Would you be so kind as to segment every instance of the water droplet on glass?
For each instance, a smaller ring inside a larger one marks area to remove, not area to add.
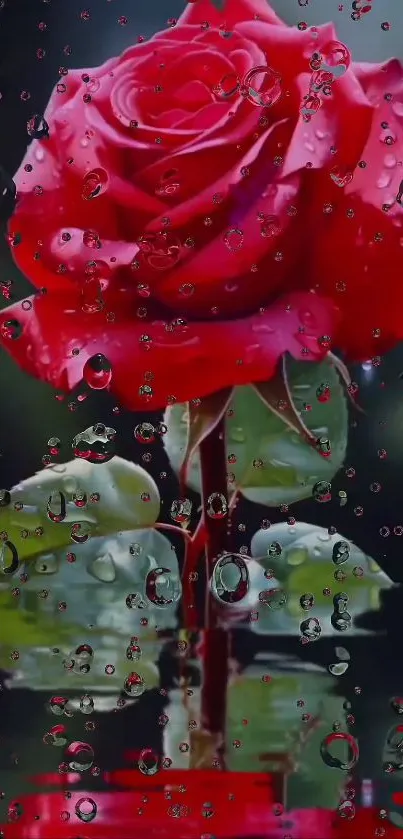
[[[181,586],[179,576],[175,573],[166,568],[161,567],[148,572],[145,583],[146,593],[149,600],[155,605],[159,607],[163,607],[179,601],[181,594]]]
[[[77,816],[82,822],[87,823],[91,822],[96,816],[97,812],[97,806],[95,801],[91,798],[87,797],[84,797],[79,799],[76,803],[75,807],[75,811]]]
[[[340,565],[346,562],[350,557],[350,547],[348,543],[344,541],[339,541],[334,544],[332,555],[332,560],[335,565]]]
[[[191,516],[192,508],[192,502],[188,499],[176,499],[172,502],[170,511],[170,515],[173,521],[179,523],[183,523],[188,522]]]
[[[321,626],[319,620],[316,618],[308,618],[300,623],[300,629],[301,635],[311,641],[315,641],[320,637],[321,633]]]
[[[138,767],[142,774],[150,776],[156,774],[158,770],[159,766],[159,758],[157,753],[153,749],[149,748],[145,748],[141,750],[138,760]]]
[[[101,423],[97,424],[76,435],[73,440],[72,445],[73,452],[75,457],[83,459],[95,464],[109,462],[115,454],[115,444],[116,432],[114,429],[106,427]]]
[[[359,747],[357,741],[352,735],[342,732],[333,732],[323,739],[320,748],[320,752],[323,762],[328,766],[332,768],[336,768],[347,772],[351,771],[357,763],[359,758]],[[332,754],[332,751],[338,750],[342,748],[342,753],[346,757],[343,759],[338,757],[337,754]]]
[[[52,696],[49,701],[48,705],[48,709],[53,715],[60,716],[64,714],[66,706],[68,699],[64,697],[60,696]]]
[[[224,236],[224,242],[229,251],[234,252],[238,250],[243,246],[244,236],[243,231],[237,228],[232,228],[226,232]]]
[[[87,715],[92,713],[94,709],[94,701],[91,696],[86,694],[80,698],[80,709],[82,713]]]
[[[77,522],[72,525],[70,534],[72,541],[78,544],[82,544],[89,540],[91,536],[91,525],[86,522]]]
[[[107,190],[108,178],[106,171],[103,169],[95,169],[87,174],[84,178],[82,188],[82,198],[86,200],[94,199],[98,197]]]
[[[43,575],[52,574],[56,573],[58,569],[59,565],[58,560],[56,556],[52,554],[43,555],[35,560],[34,568],[36,573]]]
[[[315,500],[320,503],[325,503],[331,501],[332,497],[331,491],[332,487],[330,482],[326,481],[317,481],[312,490],[312,495]]]
[[[229,604],[238,603],[244,598],[248,591],[249,587],[249,576],[245,560],[240,556],[231,554],[227,554],[217,560],[213,570],[211,581],[211,591],[215,598],[222,603]]]
[[[220,81],[214,88],[214,94],[218,97],[222,99],[228,99],[235,95],[235,94],[239,92],[241,82],[239,78],[236,73],[231,72],[222,77]]]
[[[281,76],[269,67],[265,66],[257,66],[249,71],[245,76],[242,83],[242,91],[250,103],[260,107],[268,107],[272,106],[278,101],[281,96],[282,92]]]
[[[213,519],[218,519],[225,518],[228,512],[228,503],[224,495],[218,492],[214,492],[208,497],[206,507],[207,514]]]
[[[49,497],[46,509],[48,518],[53,522],[58,523],[62,522],[66,518],[67,510],[66,500],[64,494],[59,491],[54,491]]]
[[[35,114],[28,120],[27,125],[27,132],[29,136],[34,139],[41,139],[49,137],[49,127],[46,121],[42,115]]]
[[[2,322],[0,329],[1,336],[5,339],[10,340],[18,340],[21,336],[23,331],[23,327],[19,321],[15,319],[11,319]]]
[[[1,573],[10,575],[15,573],[19,567],[19,560],[17,548],[15,546],[11,541],[5,540],[0,543],[0,571]]]
[[[144,693],[145,689],[145,685],[144,680],[139,674],[135,672],[131,672],[127,677],[124,682],[123,689],[127,695],[133,698],[138,698]]]
[[[302,609],[307,611],[313,608],[315,602],[314,595],[310,593],[305,593],[303,594],[302,594],[299,600]]]
[[[134,436],[137,442],[144,444],[149,444],[155,441],[155,428],[153,424],[149,422],[142,422],[135,427],[134,432]]]
[[[91,767],[94,761],[94,751],[90,744],[80,741],[76,741],[69,744],[66,750],[65,755],[69,768],[73,772],[80,772],[88,771]]]
[[[337,662],[339,663],[335,663],[328,666],[328,669],[331,674],[335,676],[339,676],[344,675],[344,674],[347,670],[349,666],[348,662]]]
[[[337,811],[340,818],[347,820],[353,820],[355,817],[356,809],[352,801],[347,799],[339,803]]]
[[[112,380],[112,367],[106,356],[101,353],[98,353],[87,360],[83,368],[83,379],[90,388],[98,390],[107,388]]]

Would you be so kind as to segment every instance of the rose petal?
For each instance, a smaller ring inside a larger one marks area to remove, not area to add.
[[[226,0],[224,10],[220,11],[216,8],[211,0],[197,0],[197,2],[188,2],[185,10],[180,17],[178,22],[181,26],[184,23],[194,25],[200,25],[207,21],[212,26],[221,26],[224,22],[227,28],[234,26],[240,21],[245,20],[253,20],[256,16],[260,21],[272,24],[282,24],[282,22],[270,7],[266,0]]]
[[[369,68],[362,65],[352,65],[371,104],[372,119],[362,156],[365,166],[355,168],[352,180],[343,188],[336,185],[328,173],[315,173],[316,182],[311,185],[310,223],[315,236],[315,247],[306,255],[310,263],[309,271],[313,286],[322,294],[331,297],[343,313],[334,343],[345,351],[352,360],[364,360],[383,353],[403,338],[403,321],[401,314],[403,303],[403,288],[399,280],[399,267],[402,263],[403,254],[402,249],[403,209],[396,199],[403,173],[399,162],[402,156],[403,138],[403,69],[400,62],[394,60],[384,65]],[[348,161],[343,154],[335,156],[335,166],[342,176]],[[384,99],[387,92],[392,94],[391,102]],[[355,121],[350,129],[354,133]],[[381,123],[388,125],[382,130]]]
[[[209,322],[191,322],[185,326],[170,327],[161,320],[143,322],[134,315],[133,302],[121,296],[115,319],[108,321],[104,313],[85,314],[79,307],[76,295],[64,292],[31,298],[33,305],[29,311],[16,304],[2,311],[2,323],[15,318],[23,327],[22,336],[14,341],[2,336],[1,342],[19,364],[31,374],[49,382],[55,387],[70,390],[81,381],[84,363],[96,353],[104,353],[112,366],[111,391],[129,409],[159,409],[171,401],[185,402],[228,386],[269,379],[274,372],[279,358],[288,351],[297,359],[318,360],[326,354],[328,348],[320,343],[321,336],[331,336],[336,313],[333,307],[313,294],[296,293],[282,298],[266,311],[241,320]],[[143,395],[141,389],[148,381],[153,392]],[[154,375],[149,383],[149,371]]]

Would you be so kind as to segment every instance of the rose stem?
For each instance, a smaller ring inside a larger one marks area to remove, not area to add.
[[[203,728],[216,736],[219,744],[219,750],[222,755],[225,739],[226,704],[229,652],[229,634],[226,629],[220,628],[215,601],[206,585],[206,604],[204,638],[204,669],[201,696],[201,720]],[[207,511],[209,506],[208,499],[214,493],[218,493],[227,501],[227,479],[225,433],[225,418],[223,418],[200,445],[200,457],[202,481],[202,500],[204,528],[206,539],[205,543],[207,576],[210,580],[217,557],[225,551],[227,540],[227,514],[220,518],[212,518]]]

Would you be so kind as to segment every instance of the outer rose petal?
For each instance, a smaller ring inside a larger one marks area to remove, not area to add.
[[[200,25],[205,22],[215,26],[224,24],[229,28],[239,22],[245,20],[252,20],[256,17],[263,22],[274,24],[283,24],[281,20],[270,7],[266,0],[226,0],[224,9],[220,11],[216,8],[211,0],[196,0],[196,2],[188,2],[187,7],[180,17],[178,23]]]
[[[314,177],[318,179],[312,188],[312,201],[310,205],[310,224],[315,236],[315,246],[311,251],[309,273],[313,287],[321,294],[331,297],[343,313],[335,339],[335,345],[346,351],[349,359],[364,360],[383,353],[403,338],[403,287],[398,277],[403,263],[403,209],[396,199],[403,176],[401,165],[403,153],[403,68],[399,61],[393,60],[383,65],[353,67],[373,108],[373,116],[362,158],[366,165],[355,169],[352,180],[343,188],[337,187],[327,172],[315,173]],[[341,155],[340,174],[344,175],[343,164],[348,164]],[[387,93],[391,94],[391,100],[384,99]],[[353,134],[355,129],[354,121],[350,127]]]
[[[96,353],[105,354],[112,366],[111,390],[128,409],[161,409],[173,399],[182,402],[211,393],[225,387],[270,379],[281,356],[287,351],[296,359],[316,361],[323,358],[328,349],[318,340],[323,336],[331,336],[336,315],[334,307],[312,293],[296,293],[281,298],[264,312],[240,320],[190,322],[185,326],[168,325],[161,320],[143,321],[135,316],[130,299],[125,306],[124,295],[114,321],[107,321],[104,312],[88,315],[81,310],[76,294],[63,292],[32,298],[33,306],[28,312],[19,303],[2,311],[2,323],[14,318],[23,326],[20,339],[13,340],[1,337],[2,343],[24,369],[58,388],[70,390],[81,381],[84,363]],[[153,372],[152,395],[146,399],[140,392],[141,386],[148,383],[147,374]]]

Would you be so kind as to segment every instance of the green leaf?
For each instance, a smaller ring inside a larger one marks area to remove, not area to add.
[[[273,402],[269,408],[269,394],[273,401],[273,387],[260,386],[261,393],[266,392],[266,405],[253,386],[235,388],[231,405],[233,412],[227,419],[227,437],[228,471],[233,473],[235,480],[229,483],[229,490],[238,489],[250,501],[275,507],[282,503],[290,504],[310,496],[317,481],[330,481],[343,463],[347,444],[348,410],[343,387],[338,374],[330,362],[315,363],[297,362],[288,358],[286,362],[287,381],[293,404],[303,418],[303,424],[314,437],[327,437],[331,445],[331,456],[325,459],[297,430],[290,427],[291,419],[288,412],[273,411]],[[165,447],[174,471],[178,474],[183,466],[188,436],[188,418],[186,406],[176,405],[168,408],[164,420],[168,430],[164,438]],[[188,485],[200,493],[200,460],[197,451],[189,460]],[[319,402],[316,394],[319,387],[324,383],[328,384],[332,395],[328,402]]]
[[[81,533],[90,537],[100,536],[140,527],[146,527],[154,524],[159,515],[160,499],[158,489],[154,481],[143,468],[119,457],[115,457],[107,463],[94,465],[79,459],[45,469],[12,488],[10,505],[0,508],[0,530],[7,533],[8,539],[16,548],[21,561],[63,548],[74,550],[76,543],[72,537],[73,525],[81,526]],[[61,494],[65,500],[66,512],[63,521],[57,522],[50,520],[47,508],[49,500],[52,496],[51,512],[54,504],[60,504]],[[76,504],[77,494],[86,495],[86,503],[82,506]]]
[[[211,0],[211,1],[217,10],[222,11],[224,10],[226,2],[226,0]]]
[[[381,589],[392,586],[391,580],[370,557],[339,533],[330,535],[326,529],[312,524],[297,522],[293,527],[285,523],[279,523],[255,533],[251,543],[251,554],[263,568],[272,570],[286,594],[287,599],[284,607],[276,612],[264,605],[258,605],[259,619],[250,624],[252,630],[260,634],[276,632],[299,635],[299,624],[311,614],[303,610],[300,604],[300,597],[307,592],[315,597],[311,615],[319,619],[323,636],[332,635],[339,637],[340,633],[333,627],[330,620],[333,608],[333,600],[323,592],[329,588],[333,594],[344,591],[349,597],[347,608],[353,619],[370,608],[375,610],[379,608],[379,594]],[[341,566],[346,579],[335,583],[334,573],[336,568],[332,560],[333,550],[337,542],[346,542],[349,546],[349,559]],[[275,556],[270,549],[275,542],[281,547],[281,552]],[[345,637],[362,632],[352,625]]]
[[[107,538],[94,538],[74,548],[75,562],[67,562],[64,549],[42,556],[27,563],[28,580],[20,588],[19,598],[12,594],[15,579],[0,583],[0,612],[3,624],[0,664],[9,669],[14,665],[9,656],[14,649],[19,649],[19,659],[14,663],[22,679],[32,688],[44,683],[54,687],[82,684],[83,678],[64,671],[61,658],[84,640],[94,647],[94,664],[87,679],[96,687],[104,683],[113,688],[121,684],[123,671],[137,670],[137,664],[126,660],[126,648],[131,636],[138,635],[140,648],[146,635],[148,645],[150,635],[158,629],[177,628],[176,612],[181,592],[178,560],[169,540],[156,529],[123,532]],[[166,577],[169,591],[162,591],[174,601],[165,607],[157,606],[147,597],[146,583],[147,573],[162,566],[172,572]],[[106,664],[113,664],[116,673],[108,676],[105,672]],[[51,647],[60,647],[62,653],[58,658],[51,654]],[[138,595],[137,600],[127,602],[128,595]]]
[[[187,439],[185,455],[181,469],[181,481],[186,484],[188,464],[200,445],[213,430],[221,420],[227,408],[231,398],[232,391],[231,387],[212,394],[198,401],[197,404],[189,403],[187,407],[188,416],[187,419]]]
[[[322,806],[332,808],[337,806],[340,782],[340,773],[335,772],[324,765],[320,756],[320,742],[331,730],[335,720],[343,721],[343,697],[331,695],[335,680],[318,667],[308,667],[292,659],[283,658],[280,669],[277,661],[260,662],[249,666],[242,676],[231,684],[228,691],[227,730],[227,756],[228,768],[232,771],[279,771],[283,760],[288,756],[296,761],[296,766],[287,783],[287,804],[289,808]],[[306,712],[317,718],[317,725],[303,741],[306,726],[301,719],[303,711],[297,704],[300,698],[304,699]],[[269,682],[262,682],[262,674],[266,670],[272,677]],[[233,743],[238,739],[242,746],[234,748]]]

